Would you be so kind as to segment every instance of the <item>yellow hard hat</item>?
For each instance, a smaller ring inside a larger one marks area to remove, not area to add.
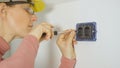
[[[43,10],[44,10],[45,6],[45,2],[44,4],[43,0],[33,0],[31,1],[35,4],[32,6],[32,8],[35,12],[39,12]]]
[[[43,10],[45,7],[45,2],[44,4],[43,0],[0,0],[0,2],[18,2],[22,3],[20,2],[24,3],[22,2],[27,3],[31,3],[34,4],[30,7],[36,12],[39,12]]]

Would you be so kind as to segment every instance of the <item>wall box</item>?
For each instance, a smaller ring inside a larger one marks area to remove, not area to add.
[[[97,33],[96,28],[96,22],[87,22],[83,23],[77,23],[76,28],[76,40],[79,41],[96,41],[96,31]]]

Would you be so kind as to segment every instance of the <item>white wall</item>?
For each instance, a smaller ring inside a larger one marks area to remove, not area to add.
[[[97,22],[97,41],[95,42],[83,42],[79,41],[75,48],[77,56],[77,63],[75,68],[120,68],[120,44],[119,40],[120,36],[120,26],[119,28],[120,22],[120,1],[118,0],[77,0],[73,1],[71,0],[71,3],[70,1],[68,2],[57,4],[59,3],[52,5],[48,5],[48,6],[45,11],[38,14],[39,20],[37,21],[47,21],[63,30],[71,28],[75,29],[75,27],[76,23],[80,23],[84,22],[95,21]],[[55,40],[56,42],[56,35],[52,40],[48,41],[44,41],[40,46],[36,60],[35,64],[35,68],[58,68],[58,67],[60,63],[60,59],[61,55],[59,50],[56,45]],[[18,41],[20,40],[15,40],[17,41],[12,42],[12,48],[11,52],[12,54],[15,50],[15,49],[14,45],[18,44]]]

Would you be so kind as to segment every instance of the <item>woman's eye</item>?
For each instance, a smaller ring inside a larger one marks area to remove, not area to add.
[[[24,8],[26,12],[32,15],[34,14],[34,10],[33,12],[32,8]]]

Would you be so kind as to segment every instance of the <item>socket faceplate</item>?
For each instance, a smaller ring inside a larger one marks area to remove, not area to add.
[[[97,33],[96,28],[96,22],[87,22],[83,23],[77,23],[76,28],[76,40],[79,41],[96,41],[96,31]]]

